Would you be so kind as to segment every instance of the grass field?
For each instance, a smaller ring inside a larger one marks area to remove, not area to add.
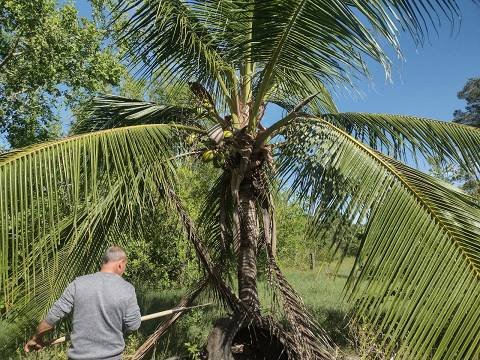
[[[352,265],[354,259],[345,259],[335,277],[333,264],[319,264],[314,270],[284,269],[286,277],[303,298],[306,305],[320,325],[326,330],[337,345],[348,351],[348,334],[346,314],[350,308],[342,300],[342,292],[347,276]],[[200,309],[186,313],[170,332],[161,340],[156,351],[155,359],[167,359],[175,355],[186,356],[197,351],[205,342],[213,321],[224,314],[221,309],[212,307],[207,309]],[[182,296],[183,290],[179,286],[179,290],[139,292],[139,303],[143,314],[152,313],[174,307]],[[142,340],[152,332],[158,324],[158,320],[154,320],[143,323],[138,334],[131,334],[127,340],[126,358],[138,347]],[[46,359],[66,359],[66,346],[57,346],[56,348],[46,349],[40,353],[27,356],[25,358]],[[260,296],[266,299],[268,309],[268,291],[263,280],[259,284]],[[24,357],[18,354],[11,358]]]

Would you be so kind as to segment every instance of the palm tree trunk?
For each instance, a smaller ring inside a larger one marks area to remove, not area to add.
[[[259,301],[256,281],[257,275],[257,242],[259,233],[256,207],[253,192],[250,186],[246,186],[246,188],[240,191],[240,243],[238,257],[238,281],[239,297],[241,301],[253,310],[259,310]]]

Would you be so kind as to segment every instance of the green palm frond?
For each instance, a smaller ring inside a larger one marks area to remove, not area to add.
[[[392,192],[376,210],[365,238],[362,274],[355,281],[351,297],[358,300],[359,311],[367,316],[373,325],[382,332],[383,328],[390,339],[383,341],[393,351],[391,340],[398,341],[406,345],[397,350],[398,358],[425,357],[433,354],[435,359],[472,358],[478,357],[480,340],[480,314],[477,309],[480,292],[480,208],[474,200],[450,187],[444,186],[434,179],[391,159],[379,155],[386,166],[390,166],[392,172],[396,172],[402,183],[393,185]],[[393,214],[399,214],[400,210],[404,215],[395,221],[385,221]]]
[[[0,159],[0,230],[1,255],[0,260],[0,286],[7,310],[10,311],[29,302],[31,296],[37,295],[51,299],[57,296],[62,287],[76,275],[70,272],[69,267],[77,270],[95,258],[94,248],[99,245],[97,239],[104,239],[109,232],[109,228],[119,229],[125,224],[132,224],[142,206],[148,206],[162,187],[173,186],[175,182],[175,171],[170,159],[178,148],[182,133],[193,128],[162,124],[119,128],[80,135],[4,154]],[[51,289],[42,294],[35,293],[38,286]],[[52,282],[47,284],[40,279],[48,279]],[[43,302],[35,306],[37,310],[41,308]]]
[[[87,117],[74,125],[71,131],[72,134],[78,134],[88,132],[97,131],[120,127],[150,124],[174,123],[192,126],[198,126],[203,116],[200,110],[193,107],[189,107],[161,105],[151,102],[127,98],[115,95],[103,95],[93,99],[90,106],[92,110],[91,114]]]
[[[199,216],[198,223],[201,231],[205,238],[214,240],[207,244],[210,250],[210,254],[214,254],[216,260],[226,263],[226,259],[231,257],[233,236],[232,231],[232,221],[231,216],[232,210],[232,201],[230,191],[230,177],[226,172],[217,179],[208,193]]]
[[[122,40],[130,43],[129,54],[132,61],[140,66],[143,71],[161,78],[166,83],[179,80],[184,82],[193,80],[201,82],[211,90],[214,83],[219,84],[224,96],[228,96],[227,88],[233,86],[235,72],[232,64],[228,62],[224,47],[226,40],[217,35],[223,34],[222,27],[226,19],[223,18],[224,12],[219,11],[220,7],[210,7],[208,11],[200,4],[186,2],[179,0],[166,1],[156,0],[136,0],[132,2],[121,0],[117,5],[129,18],[123,30]]]
[[[292,187],[308,202],[317,221],[321,223],[325,207],[318,207],[319,200],[327,190],[323,185],[323,179],[332,178],[329,172],[333,172],[342,190],[328,205],[347,216],[351,222],[368,224],[355,269],[349,281],[350,298],[355,300],[358,312],[364,315],[379,333],[383,334],[383,346],[398,359],[426,358],[441,359],[469,359],[479,355],[480,333],[480,316],[478,305],[480,292],[480,207],[474,199],[454,187],[426,175],[371,149],[339,128],[324,120],[304,120],[300,131],[293,131],[289,141],[281,151],[281,177],[294,172],[299,179]]]
[[[412,116],[384,114],[356,113],[338,113],[321,115],[325,120],[345,130],[358,139],[375,149],[401,160],[409,160],[418,153],[426,158],[433,157],[452,161],[462,166],[472,172],[480,172],[480,163],[478,159],[480,152],[480,131],[476,128],[454,123],[428,119]]]
[[[316,77],[326,84],[351,83],[350,73],[369,74],[363,59],[364,54],[382,64],[389,74],[390,61],[380,45],[381,41],[385,41],[400,53],[397,24],[409,30],[415,40],[421,42],[430,23],[434,23],[432,15],[439,14],[453,20],[458,12],[456,3],[452,1],[421,1],[413,3],[409,1],[351,1],[292,0],[288,1],[256,1],[253,24],[252,51],[254,61],[264,65],[257,93],[255,110],[263,100],[265,95],[275,83],[292,83],[299,74],[308,74]]]

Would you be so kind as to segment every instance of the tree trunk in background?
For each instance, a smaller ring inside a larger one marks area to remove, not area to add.
[[[259,232],[258,228],[257,213],[255,202],[254,193],[252,186],[248,184],[244,184],[240,190],[240,243],[238,257],[238,281],[239,297],[242,302],[252,309],[259,310],[259,303],[256,280],[257,276],[257,244]]]

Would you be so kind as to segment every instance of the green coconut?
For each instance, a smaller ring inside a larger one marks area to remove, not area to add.
[[[195,134],[192,134],[188,135],[186,139],[186,143],[189,145],[193,145],[196,141],[197,139],[197,135]]]
[[[204,162],[209,162],[213,160],[215,156],[215,151],[211,150],[207,150],[202,154],[202,158]]]

